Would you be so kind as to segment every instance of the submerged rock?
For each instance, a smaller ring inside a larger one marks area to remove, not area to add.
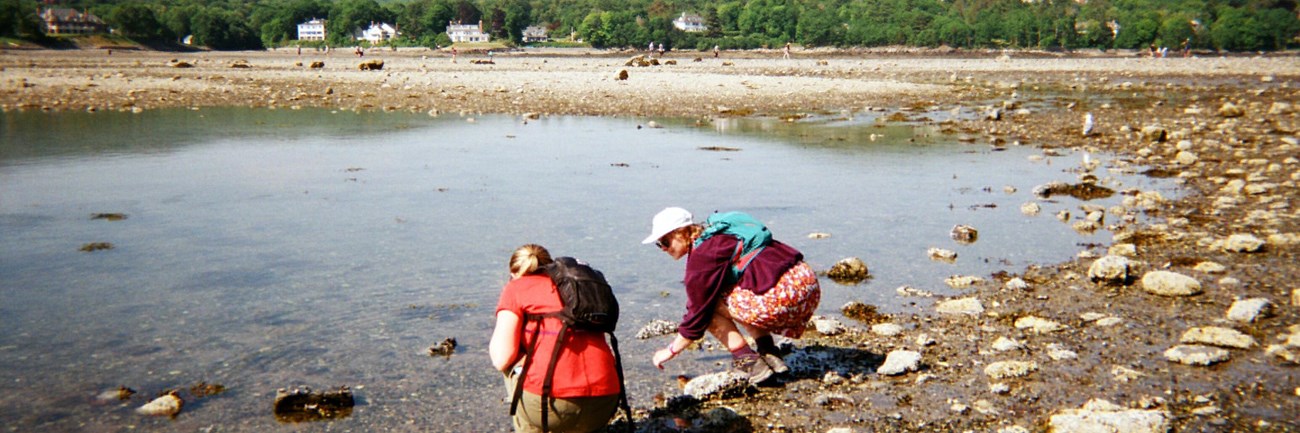
[[[127,400],[136,393],[136,391],[125,386],[119,386],[118,388],[104,391],[96,395],[95,400],[102,402],[110,402]]]
[[[276,394],[273,409],[275,417],[282,422],[297,422],[325,420],[343,418],[351,415],[355,402],[352,392],[347,386],[341,386],[336,391],[314,392],[307,388],[295,389],[291,391],[284,389],[279,389]]]
[[[1084,201],[1107,198],[1114,194],[1115,190],[1087,182],[1072,185],[1057,181],[1035,187],[1033,193],[1042,198],[1049,198],[1055,195],[1067,195]]]
[[[439,356],[448,357],[455,353],[455,350],[457,346],[457,342],[455,338],[449,337],[440,342],[429,347],[428,350],[429,355],[434,357]]]
[[[955,262],[957,256],[956,252],[950,250],[934,247],[930,247],[927,252],[928,255],[931,260],[940,261],[951,263]]]
[[[978,231],[970,225],[956,225],[951,229],[950,234],[951,238],[959,243],[968,244],[976,242],[978,239]]]
[[[174,417],[181,411],[184,401],[178,396],[176,391],[169,391],[169,392],[152,400],[135,411],[139,414],[149,416],[167,416]]]
[[[860,259],[856,257],[850,257],[841,260],[831,267],[827,274],[828,277],[837,282],[843,284],[856,284],[868,278],[869,272],[865,263]]]

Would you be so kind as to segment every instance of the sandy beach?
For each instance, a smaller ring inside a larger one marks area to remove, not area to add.
[[[649,66],[627,65],[637,52],[549,50],[452,55],[437,50],[370,51],[361,58],[350,52],[165,52],[106,50],[0,50],[0,110],[107,111],[224,106],[401,111],[446,115],[497,113],[522,116],[575,115],[708,118],[878,111],[897,113],[891,119],[922,122],[916,111],[976,110],[979,117],[940,121],[942,129],[969,143],[990,146],[1036,146],[1046,154],[1061,147],[1119,154],[1117,165],[1079,171],[1076,186],[1110,170],[1134,170],[1178,180],[1187,193],[1175,201],[1146,191],[1124,190],[1124,206],[1054,216],[1076,230],[1107,229],[1115,233],[1111,245],[1082,246],[1075,260],[980,278],[959,297],[934,300],[926,315],[869,315],[859,322],[843,317],[844,332],[813,332],[794,346],[858,348],[880,356],[843,360],[878,368],[917,352],[920,361],[894,374],[796,376],[782,386],[758,388],[748,396],[681,408],[634,401],[642,417],[722,417],[722,431],[1079,431],[1112,422],[1128,427],[1112,431],[1300,431],[1300,292],[1297,253],[1300,249],[1300,56],[1205,56],[1157,59],[1128,55],[1059,55],[1043,53],[923,53],[806,51],[784,61],[778,52],[670,53]],[[360,70],[360,63],[382,59],[381,70]],[[900,332],[885,332],[881,323],[899,324]],[[740,417],[719,416],[722,406]]]

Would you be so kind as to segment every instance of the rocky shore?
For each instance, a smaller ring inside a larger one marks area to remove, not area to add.
[[[761,53],[672,53],[651,66],[628,66],[629,53],[574,51],[452,56],[432,50],[373,51],[361,59],[350,53],[166,53],[139,51],[0,51],[0,110],[85,111],[234,106],[428,112],[432,115],[503,113],[523,116],[586,115],[692,118],[881,110],[915,122],[920,111],[975,110],[977,118],[942,121],[942,128],[968,142],[993,146],[1037,146],[1047,156],[1064,147],[1121,156],[1107,166],[1079,160],[1072,183],[1104,185],[1111,171],[1137,171],[1178,180],[1186,194],[1174,200],[1149,191],[1121,190],[1125,205],[1107,209],[1082,208],[1060,217],[1065,229],[1110,231],[1113,243],[1081,246],[1077,259],[1055,265],[1017,269],[965,281],[959,297],[916,299],[933,307],[917,315],[853,314],[819,323],[818,331],[791,346],[792,375],[780,386],[749,389],[747,397],[710,399],[698,404],[644,403],[642,431],[669,431],[674,424],[702,431],[1028,431],[1300,431],[1300,291],[1296,259],[1300,244],[1300,159],[1300,58],[1290,56],[1147,59],[1130,56],[1033,56],[1003,53],[928,55],[861,53],[806,53],[788,61]],[[382,70],[360,70],[361,61],[383,60]],[[897,296],[924,295],[903,287]]]

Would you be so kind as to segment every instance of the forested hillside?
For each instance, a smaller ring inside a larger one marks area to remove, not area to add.
[[[177,41],[192,35],[191,43],[217,49],[253,49],[296,43],[297,24],[315,18],[327,19],[328,45],[355,46],[353,31],[376,21],[394,24],[403,34],[391,44],[413,46],[445,46],[451,42],[444,32],[449,22],[479,23],[497,40],[519,45],[525,26],[544,25],[552,39],[577,41],[596,47],[642,47],[653,40],[673,49],[740,49],[781,46],[788,42],[805,46],[866,47],[899,45],[925,47],[1057,49],[1169,47],[1234,51],[1281,50],[1300,45],[1300,8],[1295,0],[751,0],[741,1],[667,0],[185,0],[65,0],[51,5],[35,0],[0,0],[0,37],[46,41],[38,12],[47,7],[72,8],[98,15],[120,35],[139,41]],[[685,13],[701,17],[709,30],[689,33],[674,28],[673,20]]]

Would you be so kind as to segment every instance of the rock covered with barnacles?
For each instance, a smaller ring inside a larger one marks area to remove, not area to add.
[[[676,333],[678,329],[678,324],[670,321],[660,319],[656,319],[649,322],[638,331],[635,337],[638,339],[647,339]]]
[[[728,398],[743,395],[745,391],[750,385],[748,376],[743,373],[729,370],[726,371],[699,376],[689,380],[682,389],[685,394],[702,401],[717,398]]]
[[[978,239],[978,230],[971,226],[967,225],[955,225],[950,232],[950,236],[953,240],[963,244],[968,244],[976,242]]]
[[[855,284],[864,280],[869,276],[869,272],[865,263],[860,259],[856,257],[850,257],[841,260],[831,267],[827,274],[828,277],[837,282],[844,284]]]

